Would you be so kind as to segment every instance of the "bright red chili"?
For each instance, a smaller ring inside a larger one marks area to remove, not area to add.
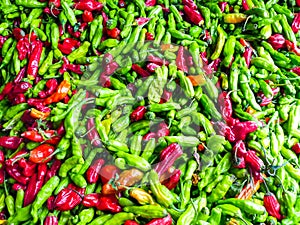
[[[92,12],[85,10],[84,11],[82,17],[83,21],[87,23],[90,22],[92,22],[94,18],[93,19],[93,15]]]
[[[185,4],[183,9],[185,13],[185,14],[189,19],[191,22],[197,25],[200,25],[204,23],[204,20],[202,16],[199,11],[191,8],[186,5]]]
[[[145,70],[137,64],[132,64],[132,70],[134,71],[142,77],[149,77],[151,74],[147,71]]]
[[[283,35],[281,34],[273,34],[275,35],[270,36],[268,40],[268,41],[272,46],[275,50],[277,50],[281,48],[285,48],[286,46],[286,41]]]
[[[115,175],[120,173],[120,170],[114,165],[106,165],[102,167],[99,173],[100,174],[100,178],[102,182],[102,184],[104,184],[108,183],[110,179],[111,179],[116,176]]]
[[[264,205],[267,211],[271,216],[275,217],[279,220],[281,220],[283,217],[280,212],[280,205],[276,197],[273,193],[266,193],[264,197]]]
[[[50,161],[53,154],[56,148],[48,144],[41,144],[30,152],[29,160],[35,163],[45,163]]]
[[[24,139],[16,136],[3,136],[1,137],[0,138],[0,146],[5,148],[13,150],[17,149],[22,142],[23,140]]]
[[[176,60],[176,64],[178,68],[179,69],[187,73],[188,71],[187,63],[186,62],[186,58],[184,52],[184,47],[182,46],[180,46],[178,51]]]
[[[143,119],[146,112],[147,111],[145,106],[139,106],[131,113],[130,118],[132,122],[135,122]]]
[[[101,11],[103,7],[103,4],[99,2],[92,0],[80,0],[82,1],[78,1],[74,6],[75,9],[82,10],[93,11],[98,10],[96,11]]]
[[[40,41],[38,40],[31,43],[31,53],[29,59],[27,70],[27,76],[31,79],[37,78],[36,77],[38,73],[38,66],[42,52],[43,47],[43,43]]]
[[[171,174],[171,176],[169,178],[162,182],[163,186],[164,185],[170,190],[174,189],[177,185],[179,183],[181,174],[181,170],[177,169]]]
[[[86,173],[86,177],[88,182],[91,183],[96,183],[98,181],[100,173],[100,171],[105,162],[105,160],[100,158],[101,159],[97,159],[89,168]]]

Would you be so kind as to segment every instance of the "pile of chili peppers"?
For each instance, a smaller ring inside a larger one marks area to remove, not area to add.
[[[183,0],[105,0],[1,0],[0,5],[0,200],[0,224],[84,225],[89,224],[159,225],[254,224],[300,224],[300,169],[299,165],[300,141],[300,1],[256,0],[205,1]]]

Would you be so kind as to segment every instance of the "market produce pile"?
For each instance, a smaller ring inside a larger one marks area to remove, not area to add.
[[[0,214],[1,224],[79,224],[131,225],[246,224],[300,224],[300,168],[297,160],[300,149],[300,82],[300,1],[256,0],[207,1],[179,0],[105,0],[74,0],[1,0],[0,46],[1,50],[0,103]]]

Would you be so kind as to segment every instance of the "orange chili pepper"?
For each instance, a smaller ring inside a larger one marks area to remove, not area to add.
[[[251,199],[253,195],[257,192],[260,187],[260,184],[264,181],[260,180],[256,180],[252,183],[248,183],[236,197],[236,198],[245,200],[246,199]],[[265,177],[264,173],[263,176]]]
[[[36,119],[40,119],[45,120],[50,114],[50,112],[42,112],[38,110],[33,108],[30,113],[30,116]]]
[[[191,76],[187,76],[190,80],[191,81],[193,86],[199,86],[205,84],[206,81],[204,76],[202,75],[193,75],[195,76],[189,75]]]
[[[64,99],[67,95],[71,87],[71,85],[69,81],[67,80],[63,80],[58,87],[55,93],[52,94],[52,95],[45,99],[44,104],[47,105],[53,103],[59,102],[60,100]]]

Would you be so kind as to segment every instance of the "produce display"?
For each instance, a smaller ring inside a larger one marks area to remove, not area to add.
[[[300,168],[298,163],[300,151],[300,22],[300,1],[256,0],[204,1],[178,0],[1,0],[0,5],[0,183],[0,224],[85,225],[165,225],[270,224],[295,225],[300,223]]]

